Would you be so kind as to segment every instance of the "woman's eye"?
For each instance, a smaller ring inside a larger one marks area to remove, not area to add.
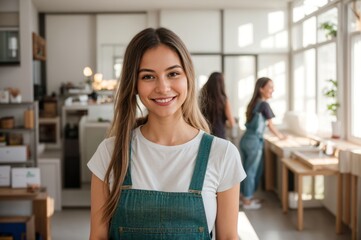
[[[149,80],[153,79],[155,78],[151,75],[145,75],[140,77],[142,78],[140,79]]]
[[[181,75],[177,72],[172,72],[167,75],[170,77],[175,77],[179,75]]]

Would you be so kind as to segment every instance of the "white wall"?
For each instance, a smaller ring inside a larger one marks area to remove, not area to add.
[[[184,42],[190,52],[198,52],[196,53],[205,52],[221,52],[221,14],[219,10],[162,10],[160,13],[160,26],[168,28],[175,32]]]
[[[97,62],[97,66],[96,71],[102,73],[104,79],[112,79],[113,66],[114,62],[114,57],[122,57],[124,53],[126,47],[135,34],[147,27],[147,14],[138,14],[96,14],[96,42]]]
[[[62,15],[60,14],[54,15],[46,15],[46,29],[47,51],[47,59],[46,63],[47,69],[47,94],[51,94],[53,92],[59,93],[59,89],[62,83],[70,82],[74,84],[84,83],[83,68],[89,66],[93,69],[95,69],[96,63],[96,46],[95,42],[96,36],[95,25],[95,16],[88,14],[76,14],[72,15],[66,14]]]
[[[33,82],[32,78],[33,74],[32,67],[32,32],[37,28],[33,24],[33,16],[38,14],[37,12],[32,2],[33,1],[21,0],[19,2],[19,7],[20,15],[19,13],[20,48],[20,66],[0,66],[0,88],[6,88],[10,87],[19,89],[21,93],[23,101],[33,101]],[[7,8],[12,9],[15,5],[9,4]],[[4,2],[0,2],[1,5]]]
[[[19,10],[19,0],[0,0],[0,12],[18,12]]]
[[[252,10],[246,9],[248,10],[225,10],[224,13],[224,46],[225,53],[255,53],[278,52],[288,52],[287,20],[287,16],[286,9],[280,10],[264,10],[258,9]]]

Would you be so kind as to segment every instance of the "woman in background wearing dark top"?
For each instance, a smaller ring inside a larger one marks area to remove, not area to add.
[[[200,107],[203,114],[206,118],[211,128],[211,133],[216,136],[222,138],[226,139],[226,120],[229,124],[229,127],[233,128],[235,125],[235,121],[232,114],[231,109],[230,103],[225,92],[225,87],[223,74],[219,72],[213,72],[210,76],[208,80],[205,84],[200,91]]]
[[[247,175],[246,179],[241,183],[241,200],[245,209],[259,209],[261,205],[260,201],[252,198],[258,186],[263,169],[262,165],[263,143],[263,136],[266,125],[272,133],[280,139],[284,139],[286,136],[279,132],[272,122],[272,120],[275,116],[267,100],[272,97],[272,94],[274,90],[273,81],[269,78],[263,77],[258,79],[255,85],[254,92],[251,100],[247,107],[246,116],[246,130],[240,141],[240,149],[243,165]]]

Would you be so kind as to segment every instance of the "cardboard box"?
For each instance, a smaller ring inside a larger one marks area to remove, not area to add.
[[[44,117],[56,117],[58,115],[57,110],[57,102],[55,101],[51,101],[47,102],[44,102],[43,107],[44,105],[44,109],[43,113]]]
[[[11,166],[9,166],[3,165],[5,166],[0,166],[0,187],[6,187],[10,186],[10,176]]]
[[[25,162],[27,159],[27,147],[23,145],[19,146],[6,146],[0,147],[0,162]]]
[[[12,168],[11,171],[11,183],[12,188],[24,188],[28,187],[29,184],[36,184],[40,186],[40,169],[38,168]]]

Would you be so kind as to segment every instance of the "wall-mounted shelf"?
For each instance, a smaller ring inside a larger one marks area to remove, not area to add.
[[[32,132],[36,130],[34,129],[29,129],[18,127],[20,128],[6,129],[0,128],[0,132],[7,133],[21,133]]]

